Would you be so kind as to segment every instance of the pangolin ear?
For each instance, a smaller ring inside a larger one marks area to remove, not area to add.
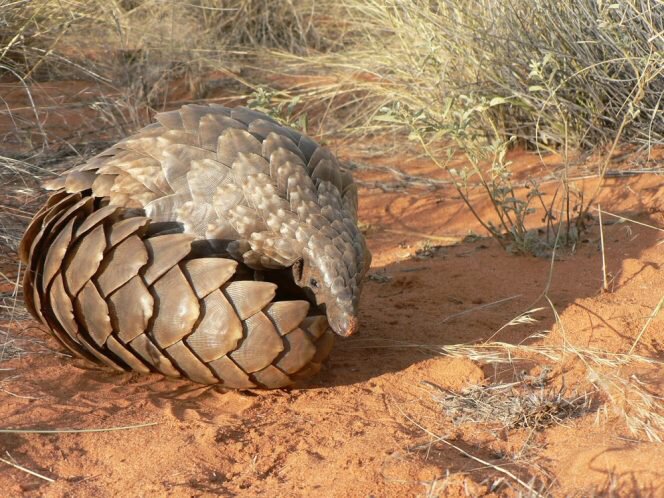
[[[304,265],[303,258],[300,258],[294,262],[292,266],[292,274],[296,284],[302,287],[303,281],[303,275]]]

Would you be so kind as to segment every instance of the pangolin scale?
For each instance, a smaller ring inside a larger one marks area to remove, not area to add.
[[[370,265],[370,254],[357,225],[357,189],[350,174],[341,167],[332,153],[309,138],[255,110],[214,105],[187,105],[178,110],[159,114],[152,124],[47,184],[54,192],[26,229],[19,251],[26,268],[23,287],[27,309],[65,346],[77,355],[122,371],[157,372],[206,384],[220,383],[231,389],[286,387],[317,372],[333,347],[335,333],[348,336],[358,329],[357,310],[363,277]]]

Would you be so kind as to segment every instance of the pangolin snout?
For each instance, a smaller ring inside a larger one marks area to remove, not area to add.
[[[356,333],[359,327],[359,321],[357,316],[341,312],[340,313],[328,312],[328,321],[330,326],[335,333],[340,336],[347,337]]]

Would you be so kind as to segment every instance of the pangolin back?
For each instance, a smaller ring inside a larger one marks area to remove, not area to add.
[[[355,305],[370,258],[363,236],[356,227],[357,191],[351,177],[324,146],[260,113],[244,108],[189,105],[175,111],[158,114],[154,123],[51,182],[48,187],[56,191],[34,218],[24,236],[19,253],[27,266],[23,287],[27,306],[70,351],[121,370],[156,371],[172,376],[183,376],[206,384],[220,382],[230,388],[281,387],[316,372],[331,349],[334,340],[323,307],[293,283],[289,267],[304,258],[315,266],[325,284],[324,298],[329,316],[336,303],[353,298]]]

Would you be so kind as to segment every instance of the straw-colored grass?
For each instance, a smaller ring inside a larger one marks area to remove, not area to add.
[[[176,83],[196,100],[204,99],[226,79],[236,81],[241,92],[250,92],[258,82],[250,75],[252,68],[263,64],[261,56],[272,49],[288,53],[305,54],[312,50],[326,51],[338,46],[344,38],[337,35],[345,28],[333,2],[278,0],[198,0],[191,2],[172,0],[76,0],[58,1],[0,0],[0,77],[7,76],[0,83],[15,80],[30,97],[33,113],[27,117],[10,115],[17,125],[17,133],[34,137],[23,130],[39,125],[37,132],[43,139],[38,144],[49,145],[52,139],[41,126],[44,111],[32,99],[33,85],[53,80],[87,80],[96,90],[98,97],[83,102],[104,130],[109,129],[113,138],[128,134],[149,122],[153,113],[185,102],[174,102],[173,90]],[[2,115],[12,112],[2,105]]]
[[[610,143],[620,128],[625,139],[647,144],[662,143],[664,124],[656,112],[661,109],[664,81],[664,6],[656,0],[631,0],[618,2],[536,0],[532,2],[513,2],[506,0],[345,0],[355,42],[346,49],[320,56],[320,63],[338,74],[362,76],[348,83],[373,98],[374,105],[366,106],[365,116],[370,117],[386,102],[399,103],[415,114],[422,112],[440,124],[439,133],[459,131],[478,137],[515,137],[540,146],[580,146],[593,148],[602,143]],[[311,57],[300,59],[302,69],[311,67]]]

